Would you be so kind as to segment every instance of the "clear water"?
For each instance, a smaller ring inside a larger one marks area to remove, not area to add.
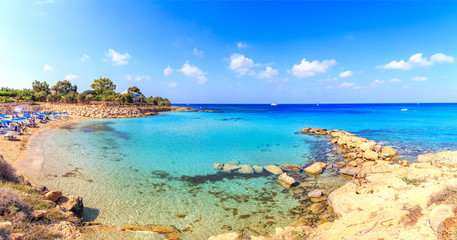
[[[295,221],[297,216],[289,214],[290,210],[300,205],[301,199],[278,184],[273,176],[267,174],[247,176],[232,174],[222,174],[213,169],[213,162],[228,163],[235,160],[243,164],[292,164],[305,165],[312,160],[324,159],[332,149],[327,145],[328,139],[293,133],[304,127],[317,127],[343,129],[397,148],[404,157],[411,160],[418,154],[426,152],[457,149],[457,104],[360,104],[350,105],[189,105],[194,108],[221,110],[225,113],[183,112],[164,113],[154,117],[123,119],[85,120],[66,128],[53,131],[43,135],[41,155],[46,159],[39,181],[53,189],[58,189],[84,197],[85,221],[96,221],[120,226],[130,224],[148,224],[153,223],[173,225],[183,231],[184,239],[203,239],[219,233],[248,227],[257,232],[270,231],[279,226],[286,226]],[[405,107],[409,111],[399,111]]]

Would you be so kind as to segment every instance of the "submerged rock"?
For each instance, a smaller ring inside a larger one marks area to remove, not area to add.
[[[230,164],[224,164],[223,169],[224,171],[229,172],[230,172],[240,169],[240,168],[241,167]]]
[[[238,171],[238,173],[247,174],[253,174],[254,172],[253,168],[249,165],[245,164],[239,165],[240,169]]]
[[[278,175],[283,173],[283,171],[279,166],[275,165],[268,165],[264,166],[264,169],[269,172],[273,174]]]
[[[311,212],[315,213],[313,214],[318,214],[324,211],[327,205],[327,203],[325,202],[319,202],[317,203],[313,203],[310,207]]]
[[[326,166],[326,164],[322,162],[316,162],[311,165],[305,168],[304,169],[305,172],[309,174],[319,174],[323,172],[323,170]]]
[[[221,170],[223,167],[225,165],[219,162],[215,162],[217,163],[214,163],[214,169],[219,170]]]
[[[181,233],[180,232],[176,227],[167,225],[153,224],[147,224],[149,225],[137,226],[131,226],[133,225],[127,226],[123,226],[122,228],[123,230],[136,231],[145,231],[158,233],[164,235],[166,239],[172,240],[176,240],[181,239],[179,235]]]
[[[322,192],[319,190],[312,190],[314,191],[310,191],[308,194],[308,197],[311,198],[315,198],[320,197],[322,196]]]
[[[281,181],[291,186],[295,184],[296,182],[297,181],[293,178],[287,175],[287,173],[282,173],[280,176],[279,174],[278,181]]]
[[[287,164],[289,165],[281,165],[280,168],[285,171],[295,171],[297,172],[301,170],[301,168],[297,165],[291,164]]]
[[[241,164],[240,163],[240,162],[236,160],[233,160],[228,163],[235,165]]]
[[[254,172],[259,174],[263,173],[264,169],[262,166],[257,165],[253,165],[252,167],[254,171]]]

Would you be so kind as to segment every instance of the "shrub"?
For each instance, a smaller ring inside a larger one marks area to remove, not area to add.
[[[24,202],[22,197],[20,196],[15,192],[9,188],[2,188],[4,187],[0,188],[0,215],[3,215],[7,213],[13,215],[20,211],[24,212],[26,215],[30,215],[30,210],[28,207]]]
[[[2,156],[0,156],[0,181],[8,181],[18,183],[19,181],[19,179],[15,172],[15,170],[4,160]]]
[[[417,186],[419,185],[419,182],[416,180],[418,179],[407,178],[409,177],[402,177],[404,178],[400,178],[408,185],[412,185]]]

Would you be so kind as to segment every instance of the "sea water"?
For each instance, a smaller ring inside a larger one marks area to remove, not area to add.
[[[229,163],[235,161],[248,165],[285,164],[297,164],[302,166],[316,160],[324,161],[332,150],[327,138],[294,134],[304,127],[314,127],[345,130],[396,148],[405,159],[414,160],[417,154],[433,151],[457,149],[457,104],[401,104],[277,105],[188,105],[198,110],[207,109],[223,111],[223,113],[191,112],[170,112],[151,117],[124,119],[103,119],[85,120],[45,134],[42,140],[40,153],[45,160],[38,181],[53,189],[57,189],[84,197],[84,220],[101,222],[118,226],[150,223],[173,225],[182,231],[184,239],[204,239],[215,234],[248,228],[261,234],[291,224],[298,216],[290,214],[291,210],[300,205],[302,200],[276,182],[276,178],[269,174],[257,174],[249,175],[222,173],[213,169],[213,162]]]

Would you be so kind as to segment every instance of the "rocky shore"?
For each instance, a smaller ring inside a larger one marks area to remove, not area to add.
[[[416,162],[409,163],[401,158],[396,150],[389,146],[382,146],[373,141],[362,138],[344,131],[333,130],[304,128],[298,134],[311,134],[328,136],[331,144],[335,145],[344,157],[345,161],[321,167],[326,163],[314,163],[307,167],[299,168],[304,170],[316,164],[316,174],[336,168],[341,175],[352,178],[348,183],[326,195],[318,190],[309,190],[307,194],[310,199],[326,199],[326,202],[319,202],[310,206],[317,213],[322,209],[329,208],[338,217],[333,221],[322,221],[313,227],[307,219],[299,220],[287,228],[277,228],[275,232],[267,236],[250,236],[237,232],[232,232],[211,237],[210,240],[249,239],[292,239],[407,239],[457,239],[457,152],[449,151],[419,155]]]
[[[45,103],[41,105],[41,111],[52,112],[67,112],[67,114],[75,116],[79,116],[91,118],[124,118],[139,117],[156,115],[160,112],[173,111],[192,111],[190,108],[173,106],[168,107],[150,106],[107,106],[101,105],[79,104],[65,104],[49,103]]]

